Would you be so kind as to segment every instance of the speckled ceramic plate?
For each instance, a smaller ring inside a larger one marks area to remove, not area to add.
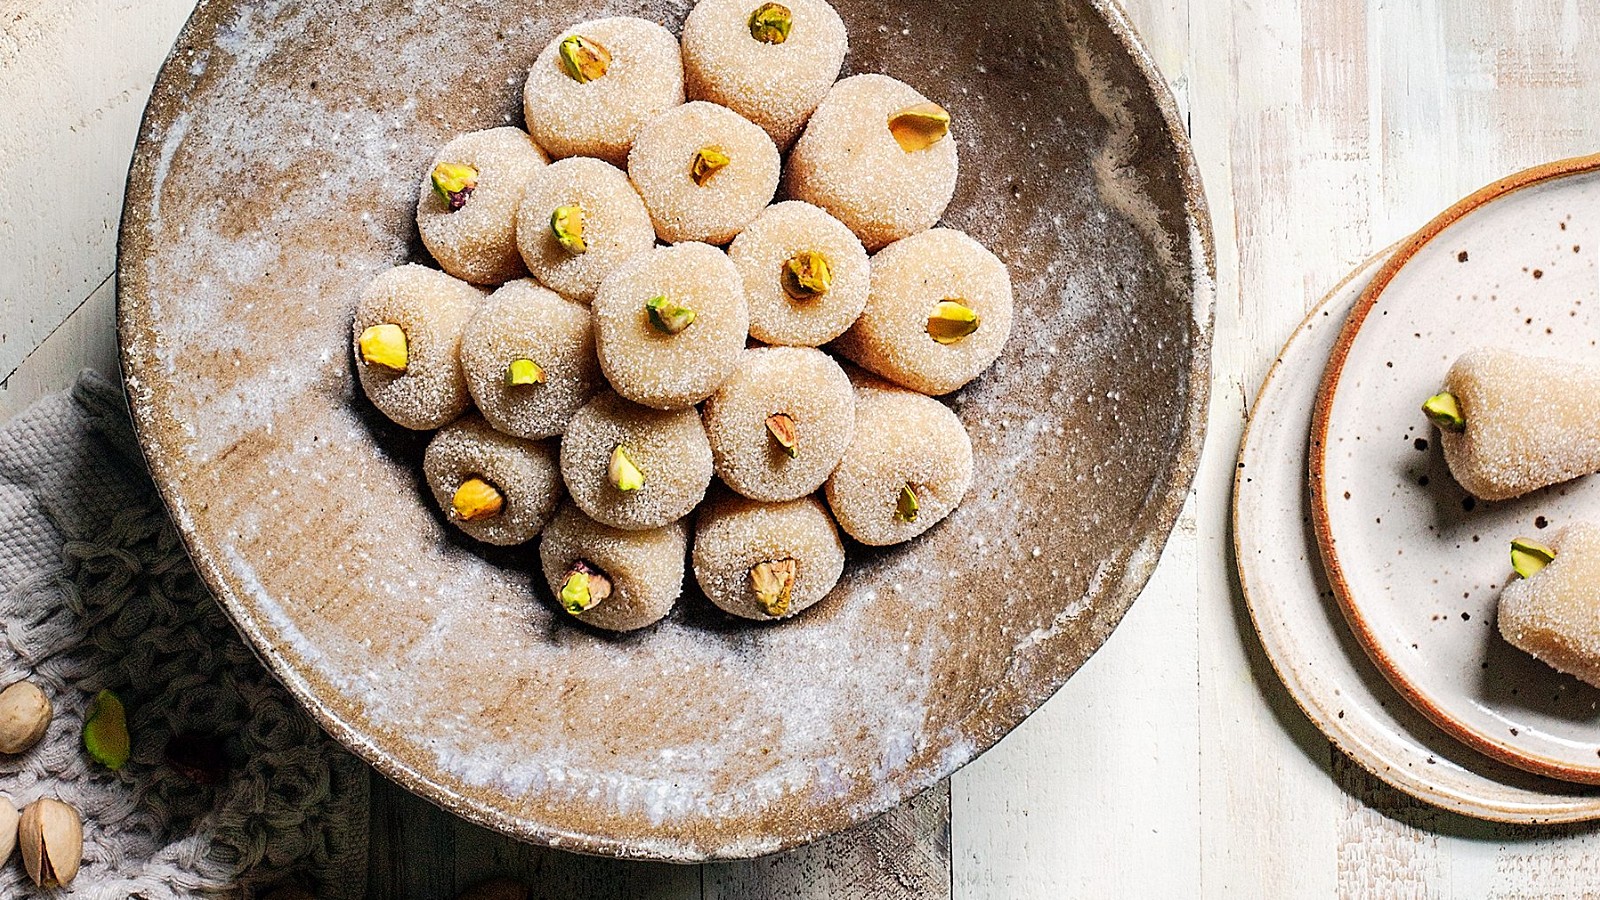
[[[1314,518],[1329,581],[1358,640],[1399,692],[1438,727],[1486,755],[1545,776],[1600,784],[1600,691],[1555,671],[1502,641],[1494,624],[1498,595],[1511,573],[1507,545],[1515,536],[1551,533],[1575,519],[1600,517],[1600,479],[1587,478],[1504,503],[1475,502],[1451,478],[1420,402],[1438,390],[1453,359],[1474,346],[1497,346],[1540,355],[1594,358],[1600,333],[1600,286],[1595,259],[1600,248],[1600,156],[1554,163],[1509,177],[1462,200],[1401,245],[1356,302],[1333,348],[1314,408],[1310,463]]]
[[[393,779],[465,817],[528,840],[585,852],[686,861],[751,856],[797,845],[872,817],[933,784],[998,740],[1054,692],[1106,638],[1151,573],[1192,477],[1206,405],[1212,296],[1208,226],[1194,166],[1171,100],[1117,8],[1103,1],[838,3],[854,37],[848,68],[901,76],[955,111],[964,169],[947,221],[998,251],[1016,280],[1019,326],[995,369],[950,400],[974,436],[978,476],[963,508],[919,541],[881,552],[854,546],[839,589],[797,621],[767,628],[729,620],[692,593],[662,625],[621,637],[575,626],[534,583],[534,549],[489,550],[460,538],[434,512],[419,481],[422,437],[391,427],[357,393],[347,326],[360,284],[384,267],[421,256],[412,219],[416,182],[434,148],[455,133],[520,120],[519,86],[538,49],[566,25],[596,16],[634,12],[678,27],[687,3],[352,0],[337,9],[299,0],[201,2],[163,71],[148,110],[129,180],[119,268],[120,333],[128,394],[150,468],[203,576],[264,659],[331,732]]]
[[[1331,292],[1305,320],[1283,348],[1257,395],[1240,453],[1234,491],[1234,539],[1240,578],[1250,613],[1266,654],[1292,697],[1314,724],[1345,754],[1384,781],[1418,799],[1458,813],[1497,821],[1534,824],[1586,821],[1600,818],[1600,789],[1540,777],[1477,754],[1443,732],[1398,696],[1357,643],[1326,583],[1312,526],[1306,479],[1311,412],[1326,361],[1346,315],[1387,257],[1387,252],[1368,261]]]

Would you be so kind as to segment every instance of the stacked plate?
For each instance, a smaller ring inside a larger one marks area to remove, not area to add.
[[[1600,478],[1588,478],[1501,503],[1476,502],[1452,479],[1420,402],[1439,390],[1454,359],[1472,347],[1497,347],[1535,355],[1580,359],[1600,354],[1600,155],[1548,164],[1504,179],[1460,201],[1410,238],[1364,264],[1324,298],[1292,335],[1257,396],[1241,451],[1235,483],[1235,542],[1241,580],[1257,631],[1280,677],[1307,715],[1341,750],[1383,780],[1419,799],[1464,814],[1505,822],[1546,823],[1600,819],[1600,690],[1557,672],[1502,641],[1494,623],[1498,595],[1512,574],[1507,549],[1512,537],[1549,535],[1581,518],[1600,518]]]

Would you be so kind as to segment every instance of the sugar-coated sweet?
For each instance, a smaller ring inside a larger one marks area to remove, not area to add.
[[[552,157],[593,156],[623,167],[635,137],[646,123],[664,111],[684,102],[683,69],[678,41],[660,24],[633,17],[611,17],[581,23],[557,35],[541,52],[532,67],[524,89],[524,111],[529,133]]]
[[[1529,356],[1497,348],[1468,351],[1455,362],[1445,378],[1445,392],[1454,398],[1462,421],[1459,428],[1441,426],[1440,439],[1447,464],[1459,484],[1477,498],[1493,501],[1508,499],[1600,470],[1600,365]]]
[[[779,183],[780,161],[778,150],[764,131],[725,107],[699,100],[672,109],[650,121],[640,133],[629,155],[628,173],[648,209],[657,235],[666,242],[702,241],[715,244],[726,244],[770,203]]]
[[[359,300],[353,324],[356,363],[362,387],[374,406],[399,425],[419,431],[437,428],[460,416],[470,405],[470,395],[458,356],[461,338],[468,321],[486,296],[483,291],[440,271],[409,263],[380,273],[366,285]]]
[[[1552,544],[1555,559],[1531,577],[1511,581],[1502,592],[1498,610],[1498,629],[1508,642],[1558,670],[1600,688],[1600,525],[1583,521],[1565,528]]]
[[[703,418],[712,450],[716,474],[734,491],[760,501],[786,501],[812,493],[823,485],[850,445],[855,431],[855,400],[850,381],[841,367],[829,355],[813,348],[775,347],[743,350],[736,373],[704,403]]]
[[[603,372],[617,393],[634,402],[660,409],[688,407],[708,397],[730,377],[748,337],[749,316],[738,271],[723,251],[701,242],[657,248],[630,258],[606,279],[592,304],[597,352]]]
[[[569,423],[560,448],[561,473],[572,499],[588,516],[604,524],[627,530],[656,528],[686,516],[702,500],[713,473],[711,450],[698,412],[693,407],[667,412],[636,405],[609,391],[602,391],[581,408]]]
[[[751,336],[770,345],[819,346],[843,334],[859,317],[866,304],[870,285],[870,262],[862,244],[848,228],[821,208],[799,201],[786,201],[768,207],[735,238],[727,252],[740,271],[749,310]]]
[[[918,536],[943,519],[959,505],[972,483],[973,459],[970,439],[957,416],[937,400],[868,377],[856,379],[856,426],[854,440],[826,484],[826,498],[841,528],[862,544],[877,546],[899,543]]]
[[[950,393],[971,381],[995,361],[1009,336],[1014,308],[1010,276],[1004,264],[975,240],[956,230],[937,228],[909,237],[881,250],[872,260],[871,287],[865,309],[850,330],[833,345],[838,352],[865,368],[904,387],[932,395]]]
[[[928,99],[907,84],[879,74],[851,76],[836,83],[816,110],[789,157],[783,184],[789,197],[822,207],[851,228],[870,252],[930,227],[938,221],[954,194],[958,171],[958,153],[953,133],[921,149],[906,150],[888,127],[892,116],[928,103]]]
[[[795,616],[827,595],[837,583],[843,571],[844,550],[836,528],[823,503],[810,496],[779,503],[763,503],[721,491],[706,503],[697,517],[692,555],[695,577],[705,595],[721,609],[744,618],[764,621]]]
[[[534,538],[550,519],[563,493],[554,446],[548,443],[524,440],[496,431],[480,416],[469,414],[435,433],[425,452],[423,470],[438,506],[451,523],[475,539],[495,545],[516,545]]]
[[[604,383],[595,355],[589,308],[522,278],[498,288],[471,319],[463,335],[460,356],[469,389],[480,412],[495,429],[520,438],[539,439],[560,435],[575,411]]]
[[[440,149],[422,180],[417,208],[417,228],[428,251],[446,272],[475,284],[496,285],[526,274],[516,239],[517,215],[526,184],[534,173],[546,165],[545,155],[520,128],[501,127],[460,135]]]
[[[607,630],[628,631],[645,627],[665,618],[682,592],[687,546],[687,524],[681,521],[648,530],[619,530],[594,521],[571,503],[565,503],[542,534],[539,551],[542,569],[552,594],[565,610],[584,623]]]
[[[763,128],[780,148],[788,149],[837,78],[848,48],[847,31],[838,13],[824,0],[786,0],[781,4],[752,0],[699,0],[685,21],[682,38],[686,94],[691,99],[707,100],[728,107]],[[779,17],[765,28],[751,20],[758,15]]]
[[[517,244],[529,271],[543,284],[566,297],[589,303],[607,275],[628,258],[655,246],[656,237],[648,212],[625,172],[601,160],[583,157],[561,160],[535,173],[526,188],[518,217]],[[555,229],[558,210],[565,213],[560,225],[568,233],[565,245]],[[574,229],[581,244],[571,240]]]

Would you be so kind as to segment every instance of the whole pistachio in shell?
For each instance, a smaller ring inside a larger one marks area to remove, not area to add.
[[[34,683],[27,681],[17,681],[0,692],[0,753],[11,754],[21,753],[29,749],[43,737],[52,719],[52,705],[45,693]]]
[[[30,878],[40,887],[51,888],[69,884],[77,874],[82,857],[83,847],[82,823],[78,812],[68,804],[51,798],[40,798],[27,806],[21,813],[17,833],[25,868]]]
[[[0,796],[0,866],[7,864],[14,849],[17,841],[18,826],[20,815],[14,804],[8,799]]]

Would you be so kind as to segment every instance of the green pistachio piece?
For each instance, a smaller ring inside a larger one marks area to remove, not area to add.
[[[784,43],[789,36],[792,26],[792,13],[790,9],[778,3],[768,2],[757,8],[752,14],[748,22],[749,32],[754,39],[763,43],[775,45]]]
[[[828,262],[822,254],[812,251],[803,251],[786,260],[780,273],[780,283],[786,295],[796,301],[809,300],[825,294],[830,290],[832,277]]]
[[[614,449],[609,462],[608,477],[612,485],[619,491],[629,492],[641,489],[645,481],[645,475],[633,462],[624,448],[619,444]]]
[[[102,690],[95,696],[83,727],[82,738],[86,750],[94,760],[112,770],[120,770],[130,757],[131,741],[127,726],[125,709],[117,694],[109,690]]]
[[[358,339],[359,354],[364,363],[398,374],[404,373],[408,365],[408,344],[405,332],[398,324],[385,323],[365,328]]]
[[[792,593],[797,573],[797,562],[792,557],[779,560],[761,562],[751,568],[749,573],[752,589],[756,599],[768,616],[778,618],[788,613],[792,602]]]
[[[645,303],[651,325],[658,331],[671,335],[675,335],[681,333],[695,322],[696,313],[688,307],[679,304],[663,295],[654,297]]]
[[[790,458],[798,458],[798,439],[796,423],[790,415],[783,413],[777,413],[766,418],[765,425],[772,438]]]
[[[519,358],[512,361],[508,366],[505,373],[505,383],[507,387],[525,386],[546,383],[546,371],[532,359],[524,358]]]
[[[570,254],[577,255],[585,253],[588,248],[584,237],[585,221],[585,212],[579,204],[558,206],[551,214],[550,225],[551,230],[559,244]]]
[[[913,486],[907,482],[902,488],[898,496],[897,500],[895,517],[899,520],[908,523],[915,523],[920,507],[920,503],[916,492]]]
[[[946,345],[953,344],[972,334],[978,329],[980,322],[978,314],[969,307],[959,301],[948,299],[939,302],[925,324],[927,332],[935,341]]]
[[[559,599],[564,609],[574,615],[580,614],[598,605],[611,595],[613,588],[609,578],[596,567],[584,560],[579,560],[573,564],[563,583]]]
[[[450,163],[438,163],[431,172],[431,179],[434,190],[442,198],[452,211],[458,210],[465,206],[470,195],[477,186],[479,173],[477,169],[469,165]]]
[[[904,151],[915,152],[926,149],[936,144],[948,135],[951,119],[949,113],[936,103],[924,102],[895,112],[888,119],[888,129]]]
[[[1422,406],[1423,411],[1430,421],[1443,431],[1459,434],[1465,430],[1466,422],[1461,412],[1457,398],[1449,392],[1442,392],[1427,399]]]
[[[1555,551],[1543,544],[1524,538],[1518,538],[1511,542],[1510,555],[1514,571],[1523,578],[1531,578],[1545,568],[1555,557]]]
[[[695,155],[691,163],[690,172],[691,178],[697,186],[704,186],[712,176],[727,166],[731,162],[730,158],[720,147],[708,146],[700,149]]]
[[[579,83],[587,83],[597,80],[606,74],[611,60],[611,54],[602,45],[576,34],[562,40],[559,46],[559,55],[566,74]]]

